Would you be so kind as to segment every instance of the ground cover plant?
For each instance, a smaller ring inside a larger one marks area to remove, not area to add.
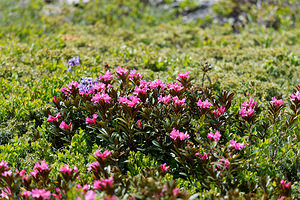
[[[299,29],[297,13],[299,9],[297,1],[270,1],[260,4],[255,1],[232,1],[226,5],[221,1],[212,8],[219,23],[209,18],[183,23],[187,13],[198,8],[194,1],[184,1],[167,11],[155,6],[152,1],[119,1],[115,0],[73,4],[57,4],[57,0],[50,3],[43,1],[1,1],[0,60],[1,97],[0,102],[0,194],[3,199],[201,199],[299,199],[299,73]],[[242,20],[229,24],[224,19],[237,16],[236,10]],[[172,1],[165,1],[162,5],[174,5]],[[255,12],[258,7],[266,12]]]

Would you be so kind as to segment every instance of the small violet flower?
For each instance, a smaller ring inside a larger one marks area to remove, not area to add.
[[[66,69],[68,70],[66,71],[71,72],[73,66],[78,65],[79,65],[80,60],[79,62],[80,56],[75,56],[77,57],[74,57],[68,61],[69,68]]]

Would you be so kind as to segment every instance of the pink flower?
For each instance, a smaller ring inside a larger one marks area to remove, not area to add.
[[[175,97],[173,97],[173,99],[175,107],[178,106],[184,105],[185,103],[185,99],[180,100],[177,96]]]
[[[103,160],[107,158],[107,157],[111,155],[111,152],[107,150],[105,150],[102,154],[99,150],[95,150],[97,151],[94,153],[94,156],[102,159]]]
[[[142,121],[140,120],[137,121],[137,126],[140,128],[142,128]]]
[[[133,70],[131,70],[129,75],[129,79],[132,80],[135,78],[137,79],[141,79],[142,78],[142,74],[138,73],[137,74],[135,69]]]
[[[8,169],[8,165],[6,161],[2,160],[0,163],[0,169],[8,170],[6,169]]]
[[[166,106],[172,99],[173,98],[169,95],[164,97],[163,98],[161,94],[159,98],[158,96],[158,102],[161,102],[165,104]]]
[[[225,109],[222,104],[221,107],[216,110],[218,111],[213,111],[213,113],[216,119],[222,114],[225,112]]]
[[[116,200],[116,196],[114,194],[112,197],[108,196],[105,197],[104,200]]]
[[[275,107],[279,106],[284,104],[284,101],[282,99],[278,100],[274,97],[273,97],[271,102],[273,103]]]
[[[57,123],[57,119],[62,116],[60,112],[58,112],[55,117],[54,117],[50,115],[48,116],[47,121],[56,121]]]
[[[8,177],[12,175],[12,171],[10,170],[8,171],[4,171],[1,175],[5,177]]]
[[[246,101],[242,104],[242,108],[243,107],[249,108],[257,105],[257,102],[252,99],[254,98],[250,97],[249,102],[246,102]]]
[[[41,189],[35,188],[36,189],[32,190],[32,197],[36,199],[42,198],[43,199],[50,199],[51,194],[50,191],[46,191],[45,189]]]
[[[178,129],[177,131],[174,127],[171,133],[170,132],[170,137],[174,140],[176,140],[178,138],[182,141],[188,138],[189,136],[187,132],[187,130],[185,133],[181,132],[180,133]]]
[[[198,106],[204,109],[207,108],[209,108],[211,104],[208,100],[206,100],[202,102],[200,98],[199,101],[197,103]]]
[[[95,90],[100,91],[98,90],[102,91],[106,89],[106,85],[104,83],[100,82],[100,83],[93,85],[93,90]]]
[[[24,190],[23,193],[22,195],[21,193],[21,196],[26,198],[30,196],[31,196],[31,191]]]
[[[145,94],[148,90],[148,88],[146,87],[138,86],[140,87],[136,86],[134,90],[135,94]]]
[[[26,173],[25,169],[23,169],[19,172],[18,168],[17,170],[16,168],[16,173],[17,173],[21,176],[22,176]]]
[[[135,96],[131,95],[127,97],[125,96],[121,97],[120,96],[118,100],[120,104],[121,103],[123,105],[128,105],[126,106],[132,107],[137,106],[135,105],[139,104],[140,100],[141,99]]]
[[[165,89],[165,87],[166,87],[164,82],[162,80],[158,79],[158,80],[153,81],[149,83],[149,85],[151,89],[158,88]]]
[[[73,172],[78,172],[78,169],[76,165],[74,167],[74,169],[73,169],[66,164],[60,168],[59,171],[64,173],[67,174],[71,174]]]
[[[207,154],[201,155],[199,152],[194,155],[197,156],[201,157],[202,161],[203,160],[209,159],[207,158],[211,155],[209,154]]]
[[[120,77],[127,74],[129,71],[127,69],[120,67],[118,67],[116,71],[116,74]]]
[[[237,150],[243,150],[241,149],[245,148],[244,142],[242,143],[238,143],[233,139],[231,140],[230,141],[230,146],[235,148]]]
[[[62,121],[59,127],[59,128],[67,130],[69,130],[71,126],[72,122],[71,121],[69,125],[68,125],[63,121]]]
[[[88,117],[86,117],[86,123],[89,124],[95,124],[96,122],[96,120],[98,116],[97,114],[93,114],[93,118],[91,119]]]
[[[23,182],[28,181],[29,177],[30,176],[26,175],[22,177],[22,180],[25,181]],[[36,177],[36,174],[38,173],[36,173],[34,177]]]
[[[30,171],[31,175],[35,178],[36,178],[37,174],[40,172],[37,169],[34,169],[34,171],[31,172]],[[28,181],[28,176],[26,177],[25,178],[27,178],[27,181]],[[24,177],[23,178],[24,178]]]
[[[177,78],[175,79],[179,79],[183,80],[190,77],[189,74],[191,72],[186,72],[183,74],[177,74]]]
[[[281,180],[280,183],[281,183],[284,190],[287,188],[289,188],[291,184],[291,182],[287,183],[286,184],[284,180]]]
[[[162,171],[165,172],[170,168],[170,166],[166,166],[166,163],[160,165]]]
[[[77,81],[73,82],[68,83],[67,87],[70,89],[72,89],[73,85],[75,89],[76,88],[77,88],[79,84],[78,83]]]
[[[228,159],[226,159],[222,158],[224,159],[220,159],[219,158],[218,163],[224,163],[224,168],[221,170],[224,171],[227,167],[228,169],[228,167],[230,164]],[[217,165],[216,166],[217,168],[221,168]]]
[[[104,93],[98,93],[93,97],[91,101],[93,101],[94,104],[99,102],[100,101],[104,101],[106,103],[110,103],[111,97],[107,94],[103,92]]]
[[[112,76],[110,71],[106,71],[106,72],[102,77],[100,74],[99,79],[100,80],[104,79],[102,80],[107,81],[108,81],[114,78],[112,77],[114,76]]]
[[[39,162],[41,163],[37,162],[36,165],[35,163],[34,170],[38,170],[40,172],[47,170],[49,170],[48,163],[45,162],[47,161],[42,160],[44,161]]]
[[[55,103],[57,103],[57,98],[58,97],[54,96],[53,101]]]
[[[95,199],[96,195],[96,192],[92,190],[88,191],[85,195],[85,200],[95,200],[96,198]]]
[[[99,167],[99,163],[100,162],[96,161],[94,162],[88,165],[90,166],[86,169],[89,171],[95,170],[96,172],[98,165]]]
[[[244,107],[242,107],[240,111],[239,110],[239,114],[243,117],[246,117],[252,115],[250,114],[254,113],[255,110],[252,108],[248,108],[248,109]]]
[[[184,88],[181,83],[176,83],[178,82],[171,84],[168,83],[167,86],[170,90],[175,90],[177,92],[183,90],[181,89],[185,89]]]
[[[57,194],[54,193],[51,195],[57,199],[62,199],[62,193],[60,189],[58,188],[54,189],[56,190]]]
[[[289,100],[294,101],[295,101],[296,97],[297,98],[299,102],[300,100],[300,92],[298,91],[290,96],[292,98]]]
[[[101,180],[95,180],[95,181],[93,185],[94,189],[103,189],[101,190],[108,188],[112,188],[113,186],[113,177],[111,177],[107,179],[102,178]]]
[[[0,197],[3,199],[9,199],[8,196],[9,195],[11,195],[11,190],[7,187],[5,188],[3,189],[5,190],[1,190]]]
[[[212,132],[208,133],[208,138],[213,139],[215,141],[219,141],[221,136],[220,132],[218,131],[217,130],[215,134]]]
[[[285,198],[285,196],[281,196],[278,200],[284,200]]]
[[[177,196],[179,192],[179,188],[175,188],[174,190],[173,188],[173,196],[176,197]]]
[[[295,84],[300,88],[300,81],[299,84]]]
[[[71,91],[67,88],[65,87],[66,88],[61,88],[60,91],[66,95],[69,95]]]

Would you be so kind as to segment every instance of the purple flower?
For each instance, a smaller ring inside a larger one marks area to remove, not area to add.
[[[73,66],[78,65],[79,65],[79,62],[80,56],[75,56],[77,57],[74,57],[68,61],[69,68],[66,69],[68,70],[66,71],[71,72]]]

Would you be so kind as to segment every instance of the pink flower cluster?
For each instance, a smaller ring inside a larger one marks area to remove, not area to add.
[[[199,156],[202,160],[207,160],[209,158],[210,154],[206,154],[202,155],[202,154],[198,152],[198,153],[195,154],[195,156]]]
[[[183,80],[190,77],[189,74],[191,72],[186,72],[182,74],[177,74],[177,78],[175,79],[179,80],[179,79]]]
[[[249,102],[247,102],[245,101],[242,105],[242,107],[240,111],[239,110],[239,114],[243,117],[247,117],[251,115],[255,111],[253,107],[255,107],[257,104],[258,103],[251,98],[253,97],[250,97]]]
[[[95,104],[95,103],[99,103],[99,101],[102,101],[106,103],[110,103],[111,97],[107,94],[103,92],[101,93],[98,92],[92,99],[91,101]]]
[[[84,200],[95,200],[96,198],[96,192],[92,190],[91,190],[87,192],[84,197]],[[83,200],[83,199],[79,197],[78,196],[76,200]]]
[[[57,119],[62,116],[60,112],[58,112],[55,117],[50,115],[49,115],[47,119],[48,123],[50,121],[56,121],[57,123]]]
[[[102,77],[100,74],[99,79],[100,80],[104,80],[106,82],[114,78],[112,77],[114,76],[112,76],[110,71],[106,71],[106,72]]]
[[[149,82],[149,85],[150,89],[158,88],[165,89],[166,88],[165,83],[161,80],[160,79],[153,81]]]
[[[49,191],[44,190],[46,189],[40,189],[36,188],[31,191],[27,191],[25,189],[23,192],[23,196],[26,197],[32,196],[35,199],[50,199],[51,195],[51,192]]]
[[[113,177],[111,177],[107,179],[102,178],[101,180],[95,180],[95,181],[93,185],[94,189],[103,189],[101,190],[108,188],[112,188],[113,186]]]
[[[125,76],[123,75],[127,75],[128,71],[129,72],[126,68],[120,67],[119,66],[116,70],[116,74],[120,77]]]
[[[78,169],[76,165],[74,167],[74,169],[73,169],[66,164],[60,168],[59,171],[66,174],[71,174],[73,172],[78,172]]]
[[[136,72],[135,68],[134,70],[131,70],[129,75],[129,79],[131,80],[136,79],[141,79],[142,78],[142,74]]]
[[[185,133],[181,132],[180,131],[175,129],[174,127],[171,133],[170,132],[170,137],[174,140],[176,140],[178,138],[182,141],[188,138],[189,138],[189,136],[187,132],[187,130]]]
[[[158,96],[158,102],[161,102],[165,104],[166,106],[172,99],[172,97],[170,95],[166,96],[163,97],[161,94],[159,98]]]
[[[126,106],[132,107],[137,106],[135,105],[139,104],[140,100],[140,98],[137,98],[139,97],[133,95],[129,95],[127,98],[127,96],[119,97],[118,101],[123,105],[128,105]]]
[[[300,93],[298,90],[297,92],[293,94],[290,96],[292,98],[289,100],[294,101],[297,99],[299,102],[300,100]]]
[[[281,180],[280,182],[284,190],[287,188],[289,188],[291,184],[291,182],[286,183],[284,180]]]
[[[70,124],[68,126],[63,120],[59,126],[59,128],[67,130],[69,130],[71,126],[72,122],[68,123]]]
[[[276,107],[280,106],[284,104],[284,101],[282,99],[278,100],[274,97],[273,97],[271,102],[273,103],[275,107]]]
[[[221,114],[223,114],[225,111],[225,106],[224,108],[222,104],[221,107],[216,110],[213,111],[213,113],[216,120]]]
[[[66,95],[68,95],[72,92],[70,91],[74,85],[74,88],[77,88],[79,84],[78,83],[77,81],[74,82],[72,82],[68,83],[67,87],[62,88],[59,90],[65,94]]]
[[[231,140],[230,141],[230,146],[235,148],[237,150],[243,150],[241,149],[245,148],[245,146],[244,142],[242,143],[238,143],[233,139]]]
[[[167,87],[168,89],[173,90],[177,92],[181,91],[183,88],[184,90],[184,88],[181,83],[175,82],[177,83],[169,84],[168,82]]]
[[[104,160],[111,155],[111,152],[107,150],[105,150],[102,154],[99,150],[96,150],[95,154],[94,152],[94,156],[102,159],[103,160]]]
[[[221,170],[223,171],[227,168],[228,168],[230,164],[228,159],[222,158],[223,159],[219,159],[218,162],[218,163],[223,164],[224,164],[224,168]],[[220,169],[220,166],[218,165],[215,166]]]
[[[92,119],[88,117],[86,117],[86,123],[89,124],[95,124],[96,122],[96,120],[98,116],[97,114],[93,114]]]
[[[166,172],[170,167],[171,166],[167,166],[165,162],[164,164],[161,164],[160,167],[162,171],[162,172]]]
[[[208,133],[208,138],[213,139],[215,141],[219,141],[221,136],[220,132],[218,131],[217,130],[215,134],[212,132]]]
[[[200,98],[198,102],[197,101],[197,106],[198,106],[204,109],[208,108],[212,105],[211,104],[208,100],[203,101],[202,102]]]
[[[175,107],[184,105],[185,103],[185,99],[181,99],[181,100],[176,96],[174,97],[173,98],[173,99]]]

